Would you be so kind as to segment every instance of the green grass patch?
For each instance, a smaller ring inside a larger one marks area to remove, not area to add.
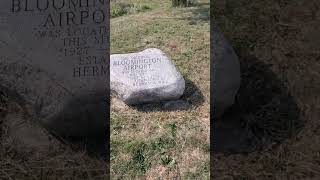
[[[119,140],[112,140],[111,145],[111,163],[113,164],[112,168],[115,173],[120,176],[131,175],[129,176],[135,177],[143,175],[149,170],[152,165],[160,164],[169,167],[169,168],[174,166],[176,162],[175,158],[170,155],[170,151],[177,147],[174,139],[164,136],[159,138],[143,141],[131,140],[133,141]],[[120,157],[120,152],[128,155],[129,159],[124,159]]]
[[[112,177],[119,177],[120,180],[129,177],[132,179],[145,175],[150,179],[157,179],[160,177],[164,179],[174,179],[178,177],[186,177],[186,179],[197,176],[192,174],[191,166],[196,167],[201,167],[198,172],[205,173],[202,177],[208,177],[209,173],[204,169],[209,169],[209,158],[205,155],[209,154],[207,138],[209,132],[206,124],[201,123],[203,118],[208,116],[209,112],[209,100],[197,107],[189,110],[181,112],[168,112],[156,111],[144,112],[133,108],[129,108],[122,110],[115,110],[111,115],[111,138],[112,144],[111,171]],[[199,12],[203,13],[209,8],[204,5],[200,7],[178,8],[171,8],[171,0],[163,0],[159,1],[151,0],[129,0],[124,3],[133,4],[147,5],[150,9],[130,13],[126,12],[122,15],[115,18],[111,19],[111,34],[110,38],[111,46],[111,54],[120,53],[128,53],[140,51],[149,48],[158,48],[165,52],[171,59],[181,73],[188,81],[187,86],[192,86],[185,92],[191,94],[190,89],[198,89],[205,97],[209,97],[210,88],[209,84],[210,80],[209,73],[209,51],[210,45],[209,26],[209,22],[197,17]],[[195,156],[186,158],[186,154],[192,154],[195,149],[199,157]],[[119,3],[125,1],[116,1]]]
[[[129,14],[133,14],[146,11],[151,10],[151,7],[145,4],[132,3],[120,2],[113,2],[112,0],[111,4],[110,13],[111,18],[119,17],[125,15]]]

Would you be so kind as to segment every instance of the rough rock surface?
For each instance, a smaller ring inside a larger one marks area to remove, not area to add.
[[[167,100],[179,99],[183,95],[185,88],[185,80],[168,57],[160,50],[155,48],[151,48],[140,52],[127,54],[115,54],[110,56],[110,71],[111,91],[115,93],[118,97],[128,104],[138,104],[152,102],[157,102]]]
[[[108,88],[108,79],[109,73],[108,69],[109,57],[107,49],[108,45],[106,39],[109,33],[107,28],[101,28],[102,24],[108,24],[108,17],[100,25],[94,22],[88,22],[82,26],[75,24],[70,24],[67,29],[62,26],[52,26],[52,24],[44,25],[44,17],[49,14],[53,16],[60,15],[52,6],[40,16],[37,11],[29,11],[25,13],[18,12],[14,13],[8,10],[13,6],[9,1],[0,1],[0,90],[8,93],[10,97],[15,97],[26,104],[32,107],[31,113],[32,119],[38,122],[52,133],[60,136],[92,136],[98,133],[104,134],[106,129]],[[79,27],[98,32],[94,34],[78,33]],[[76,43],[75,36],[81,39],[85,39],[86,43]],[[75,8],[70,11],[78,13],[79,9]],[[100,6],[101,9],[106,10],[106,6]],[[87,9],[96,10],[94,6]],[[101,40],[98,44],[96,39]],[[95,57],[97,59],[89,59]]]
[[[55,134],[63,136],[87,136],[99,132],[103,133],[105,125],[104,121],[108,115],[106,111],[108,105],[106,100],[107,94],[107,85],[103,86],[107,82],[102,77],[97,79],[89,78],[84,78],[80,81],[65,76],[68,68],[72,68],[72,65],[60,63],[57,62],[56,66],[51,66],[51,70],[47,70],[49,65],[39,65],[34,61],[15,51],[14,48],[6,45],[0,45],[0,88],[8,93],[33,107],[32,116],[42,125]]]
[[[212,73],[213,93],[211,96],[213,98],[214,106],[214,116],[218,117],[222,115],[229,106],[234,105],[235,97],[240,87],[240,83],[241,79],[240,74],[240,64],[238,58],[233,49],[220,31],[215,27],[213,29],[213,38],[211,52],[211,69]]]

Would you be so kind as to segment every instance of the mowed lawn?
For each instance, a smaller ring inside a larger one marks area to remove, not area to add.
[[[186,91],[182,99],[190,104],[190,109],[179,111],[165,111],[160,108],[156,108],[159,104],[144,105],[138,108],[127,106],[113,99],[111,109],[111,176],[115,179],[129,179],[143,177],[150,179],[180,179],[209,179],[209,138],[210,122],[209,118],[210,76],[210,53],[209,1],[201,1],[191,7],[185,8],[172,8],[169,0],[156,1],[152,0],[134,0],[130,1],[111,1],[111,38],[111,54],[137,52],[149,48],[159,48],[169,56],[186,80]]]

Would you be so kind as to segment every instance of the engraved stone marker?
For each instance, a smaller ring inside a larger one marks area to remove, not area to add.
[[[50,131],[59,135],[76,136],[85,136],[98,133],[104,133],[107,119],[107,105],[109,78],[109,54],[108,50],[109,44],[109,17],[109,0],[1,0],[0,5],[0,87],[18,93],[32,108],[31,113],[40,123]]]
[[[185,87],[185,80],[168,57],[160,50],[155,48],[150,48],[138,53],[122,54],[115,54],[110,56],[110,71],[111,91],[115,92],[115,94],[127,104],[136,104],[161,101],[166,100],[178,99],[183,95]]]

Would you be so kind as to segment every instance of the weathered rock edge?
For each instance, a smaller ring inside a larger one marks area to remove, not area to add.
[[[185,81],[183,77],[169,58],[166,54],[159,49],[155,48],[150,48],[136,53],[124,54],[114,54],[110,56],[111,71],[110,75],[110,84],[111,92],[127,104],[131,105],[155,102],[159,102],[169,100],[174,100],[178,99],[183,95],[185,88]],[[147,88],[143,89],[139,88],[138,89],[133,87],[128,83],[122,82],[121,78],[118,77],[122,75],[120,75],[116,72],[112,70],[112,66],[113,58],[120,55],[121,56],[127,55],[132,56],[144,54],[148,54],[149,53],[153,53],[161,57],[168,62],[168,68],[170,68],[173,73],[175,77],[175,81],[171,83],[164,86],[160,86],[152,88]]]
[[[220,117],[228,108],[234,104],[236,95],[240,87],[241,77],[240,65],[239,60],[234,50],[227,40],[221,32],[216,25],[213,25],[212,30],[212,35],[213,35],[211,43],[211,66],[212,92],[211,97],[213,98],[214,106],[212,113],[214,113],[214,117]]]

